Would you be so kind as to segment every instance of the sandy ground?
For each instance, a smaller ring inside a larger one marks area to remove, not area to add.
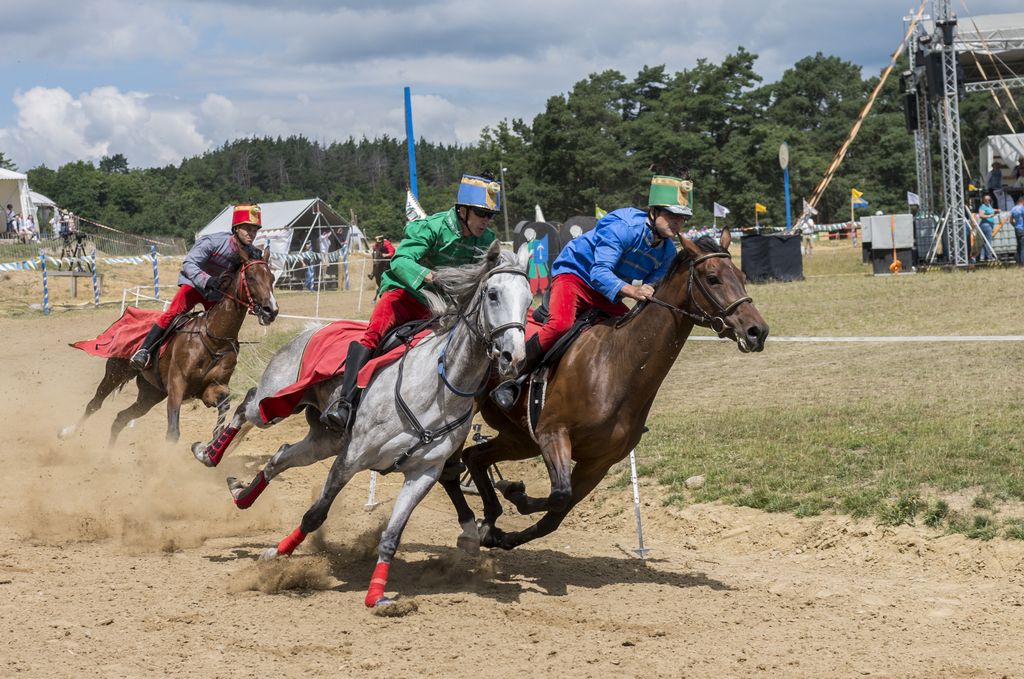
[[[134,386],[109,401],[82,434],[59,442],[56,431],[76,418],[102,373],[101,361],[66,347],[67,342],[98,334],[118,313],[111,309],[0,321],[5,348],[0,357],[7,437],[0,453],[5,489],[0,495],[0,599],[0,676],[242,676],[478,677],[482,675],[698,677],[961,677],[1024,676],[1024,544],[1010,540],[974,541],[916,528],[891,529],[834,516],[803,519],[717,505],[696,505],[681,511],[662,507],[659,487],[641,488],[649,559],[638,561],[630,490],[602,487],[580,506],[558,533],[519,549],[470,559],[454,549],[458,528],[443,492],[435,490],[412,517],[388,587],[418,608],[404,617],[376,617],[361,604],[375,558],[375,543],[401,479],[387,477],[378,487],[381,506],[365,510],[368,475],[359,475],[337,502],[319,541],[308,541],[292,559],[258,565],[255,555],[287,534],[297,523],[326,471],[322,465],[292,471],[274,482],[254,508],[242,513],[232,507],[223,479],[230,474],[252,475],[265,455],[300,436],[300,418],[251,437],[215,471],[201,467],[188,453],[188,442],[206,438],[216,418],[199,404],[185,409],[181,444],[166,446],[161,405],[137,423],[112,451],[104,443],[113,414],[134,399]],[[526,464],[505,468],[537,492],[546,487],[542,466]],[[530,521],[508,509],[502,525],[516,528]],[[284,310],[304,311],[294,297]]]

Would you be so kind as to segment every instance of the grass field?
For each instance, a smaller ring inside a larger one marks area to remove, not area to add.
[[[740,355],[732,345],[693,342],[686,346],[654,405],[648,434],[640,446],[641,471],[673,489],[668,501],[680,503],[718,501],[809,516],[827,511],[877,517],[884,523],[920,522],[978,537],[1024,537],[1024,481],[1019,401],[1020,368],[1024,347],[1019,343],[772,344],[770,337],[763,355]],[[1024,282],[1024,271],[1015,268],[878,277],[869,277],[858,252],[847,243],[820,247],[804,261],[807,281],[747,288],[776,335],[955,335],[1024,334],[1024,322],[1014,295]],[[707,476],[706,486],[696,492],[684,489],[683,480],[698,473]]]

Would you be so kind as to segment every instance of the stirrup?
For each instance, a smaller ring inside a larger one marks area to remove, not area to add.
[[[509,379],[500,384],[492,390],[489,396],[492,401],[500,408],[504,411],[509,411],[519,399],[521,391],[521,385],[519,381],[514,379]]]
[[[139,371],[146,369],[150,361],[150,354],[148,350],[144,348],[141,348],[133,354],[129,361],[131,367]]]
[[[321,414],[320,421],[322,425],[337,433],[345,433],[350,430],[354,417],[354,409],[351,403],[343,399],[340,399],[332,404]]]

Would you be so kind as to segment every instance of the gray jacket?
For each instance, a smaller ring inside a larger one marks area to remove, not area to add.
[[[178,286],[186,284],[194,288],[210,301],[219,301],[224,295],[217,289],[209,289],[211,284],[215,285],[219,276],[224,273],[234,273],[241,265],[243,260],[239,252],[240,244],[231,232],[219,232],[202,237],[195,244],[184,259],[178,280]],[[248,246],[250,258],[257,258],[261,255],[254,247]]]

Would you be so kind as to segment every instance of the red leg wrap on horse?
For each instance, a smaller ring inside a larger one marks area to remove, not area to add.
[[[369,588],[364,602],[367,607],[374,607],[383,596],[387,582],[390,563],[379,562],[376,566],[371,579]]]
[[[236,506],[240,509],[246,509],[250,507],[269,484],[269,482],[262,468],[251,484],[234,498]]]
[[[227,448],[239,430],[239,428],[233,427],[227,427],[221,434],[214,443],[209,446],[207,450],[207,457],[215,467],[222,458]]]
[[[280,542],[277,548],[278,555],[289,555],[302,543],[306,536],[300,527],[295,529],[292,533]]]

